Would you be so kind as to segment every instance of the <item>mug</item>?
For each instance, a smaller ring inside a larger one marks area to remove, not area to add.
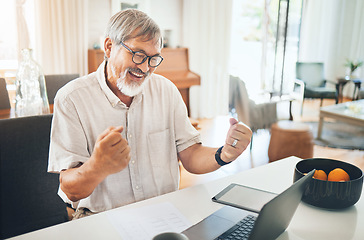
[[[175,232],[164,232],[159,234],[152,238],[154,239],[151,240],[188,240],[188,239],[184,234]]]

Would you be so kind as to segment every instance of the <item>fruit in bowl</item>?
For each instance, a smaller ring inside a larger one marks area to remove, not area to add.
[[[327,180],[327,175],[325,171],[321,170],[315,170],[315,172],[313,178],[323,180]]]
[[[340,182],[346,181],[350,181],[350,177],[346,171],[340,168],[336,168],[332,170],[331,170],[328,175],[324,170],[315,170],[315,172],[313,178],[321,180],[333,181]]]
[[[363,180],[363,172],[357,167],[351,164],[341,161],[331,159],[319,158],[303,159],[296,164],[294,175],[294,181],[296,181],[315,168],[316,170],[315,174],[309,184],[302,198],[302,201],[314,206],[330,209],[337,209],[349,207],[355,204],[360,198],[362,192]]]

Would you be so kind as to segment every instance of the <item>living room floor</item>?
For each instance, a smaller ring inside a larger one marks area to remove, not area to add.
[[[237,160],[232,163],[221,168],[214,172],[206,174],[198,175],[189,173],[181,166],[181,176],[180,189],[182,189],[193,185],[200,184],[230,175],[269,163],[268,154],[268,149],[270,138],[270,132],[267,128],[263,130],[258,130],[253,136],[253,142],[251,152],[249,147]],[[198,119],[198,128],[202,139],[203,145],[213,147],[219,147],[223,145],[225,140],[227,131],[229,127],[229,116],[219,116],[213,119]],[[314,145],[314,150],[313,157],[328,158],[345,161],[353,164],[364,170],[364,151],[333,148],[325,147]],[[319,121],[319,116],[320,100],[305,100],[304,103],[302,117],[301,114],[301,107],[298,102],[294,102],[292,108],[294,121],[306,122],[304,121]],[[288,106],[283,104],[278,106],[277,109],[279,118],[288,119]],[[335,104],[334,100],[323,100],[323,106]],[[344,99],[344,101],[349,101],[348,99]]]

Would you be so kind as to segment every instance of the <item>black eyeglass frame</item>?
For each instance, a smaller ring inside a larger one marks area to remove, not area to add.
[[[161,55],[157,54],[152,56],[148,56],[148,55],[141,51],[134,51],[132,50],[122,42],[120,42],[123,47],[124,47],[133,54],[132,59],[133,62],[138,65],[143,64],[148,58],[148,63],[149,67],[155,68],[156,67],[160,65],[164,59]],[[146,56],[142,61],[138,63],[139,62],[135,62],[134,57],[136,53],[140,53],[145,55]],[[150,62],[153,57],[157,57],[161,58],[161,60],[156,66],[152,66],[150,63]]]

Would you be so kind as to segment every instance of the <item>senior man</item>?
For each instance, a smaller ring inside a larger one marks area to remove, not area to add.
[[[162,61],[161,50],[163,44],[160,30],[157,24],[143,12],[129,9],[119,12],[110,18],[107,28],[104,42],[105,60],[95,72],[70,82],[59,91],[55,99],[52,127],[48,172],[60,172],[60,187],[59,194],[65,202],[70,203],[76,210],[74,218],[78,218],[177,190],[179,183],[179,159],[188,172],[199,174],[211,172],[236,159],[246,148],[250,142],[252,132],[248,127],[232,118],[224,146],[220,148],[211,148],[202,145],[199,132],[191,125],[187,113],[186,107],[178,90],[172,82],[161,76],[153,73]]]

